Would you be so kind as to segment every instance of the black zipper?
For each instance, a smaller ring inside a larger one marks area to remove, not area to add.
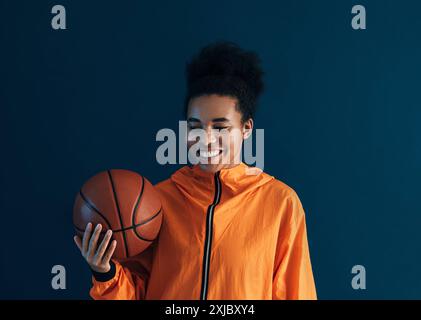
[[[202,283],[200,300],[207,300],[208,284],[209,277],[210,257],[212,240],[213,226],[213,221],[214,211],[216,206],[220,202],[221,194],[221,185],[220,181],[219,172],[214,174],[215,190],[215,194],[213,202],[208,208],[207,211],[206,234],[205,241],[203,262],[202,275]]]

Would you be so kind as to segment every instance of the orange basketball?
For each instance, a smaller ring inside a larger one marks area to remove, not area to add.
[[[95,228],[96,224],[102,224],[101,239],[108,229],[113,230],[113,238],[118,242],[113,257],[120,259],[137,255],[146,249],[158,235],[162,221],[162,207],[158,193],[147,179],[132,171],[118,169],[101,172],[89,179],[82,187],[76,197],[73,212],[73,221],[77,234],[82,237],[87,224],[91,222]]]

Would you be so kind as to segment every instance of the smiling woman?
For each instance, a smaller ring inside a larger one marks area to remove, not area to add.
[[[256,53],[245,51],[231,42],[218,42],[202,49],[187,66],[187,90],[185,110],[188,127],[186,131],[189,153],[195,154],[200,161],[195,165],[182,167],[168,179],[156,185],[156,189],[160,194],[164,217],[158,238],[149,248],[137,256],[122,260],[113,258],[102,275],[94,274],[91,296],[96,299],[231,299],[316,299],[316,294],[307,241],[304,210],[296,193],[288,185],[261,171],[250,171],[248,166],[241,161],[241,151],[244,140],[249,137],[253,128],[253,118],[259,97],[263,89],[262,72],[259,59]],[[197,130],[203,134],[198,141]]]
[[[249,164],[254,164],[256,168],[250,168],[251,172],[257,168],[264,170],[264,129],[246,129],[244,133],[244,144],[241,143],[243,136],[242,129],[232,126],[232,121],[226,118],[212,118],[210,128],[203,128],[202,120],[191,117],[186,121],[179,121],[178,133],[168,128],[164,128],[159,130],[156,135],[156,141],[164,143],[159,145],[156,151],[156,160],[160,165],[173,164],[224,164],[230,165],[241,162],[244,156],[244,161]],[[253,132],[257,133],[253,140]],[[232,145],[232,148],[226,147]]]
[[[212,172],[216,172],[224,168],[230,168],[238,165],[241,161],[241,146],[244,140],[250,136],[253,125],[253,121],[251,118],[243,122],[241,113],[237,109],[237,102],[235,98],[212,94],[193,98],[188,107],[188,125],[189,131],[188,144],[189,150],[198,141],[196,148],[198,153],[199,163],[202,170]],[[197,129],[204,130],[199,141],[196,140],[192,134]]]
[[[262,77],[264,73],[260,65],[260,60],[254,52],[245,51],[233,43],[224,42],[204,47],[199,54],[195,56],[187,66],[187,93],[185,101],[185,110],[190,129],[200,128],[206,131],[205,138],[200,147],[201,169],[205,171],[216,172],[224,168],[232,168],[241,162],[241,147],[243,140],[249,137],[253,128],[253,118],[257,105],[257,101],[264,88]],[[226,139],[215,135],[215,130],[226,130]],[[192,146],[191,138],[188,147]]]

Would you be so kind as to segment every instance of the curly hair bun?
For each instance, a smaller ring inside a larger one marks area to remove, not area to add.
[[[262,78],[264,73],[261,67],[261,62],[257,54],[251,51],[245,51],[233,42],[220,41],[204,47],[192,59],[186,66],[187,93],[186,100],[186,107],[191,98],[203,95],[211,94],[215,94],[231,96],[238,99],[238,107],[243,117],[243,121],[253,117],[256,109],[257,100],[263,91],[264,87]]]

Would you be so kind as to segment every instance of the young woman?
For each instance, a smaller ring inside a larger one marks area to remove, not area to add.
[[[262,72],[259,58],[255,53],[246,51],[229,42],[218,42],[202,49],[187,66],[187,90],[185,109],[189,130],[200,129],[205,131],[204,138],[199,140],[200,148],[197,152],[199,164],[183,167],[166,180],[155,186],[162,198],[164,217],[158,238],[148,249],[136,257],[118,261],[112,258],[116,243],[111,241],[112,231],[108,232],[102,242],[98,243],[101,226],[95,228],[89,223],[82,239],[75,237],[75,241],[93,272],[93,286],[89,294],[95,299],[223,299],[317,299],[307,240],[304,210],[296,193],[284,183],[265,173],[253,171],[241,161],[241,147],[244,139],[248,138],[253,127],[253,119],[258,98],[263,89]],[[230,139],[223,139],[219,130],[223,130]],[[195,141],[190,141],[190,149]]]

